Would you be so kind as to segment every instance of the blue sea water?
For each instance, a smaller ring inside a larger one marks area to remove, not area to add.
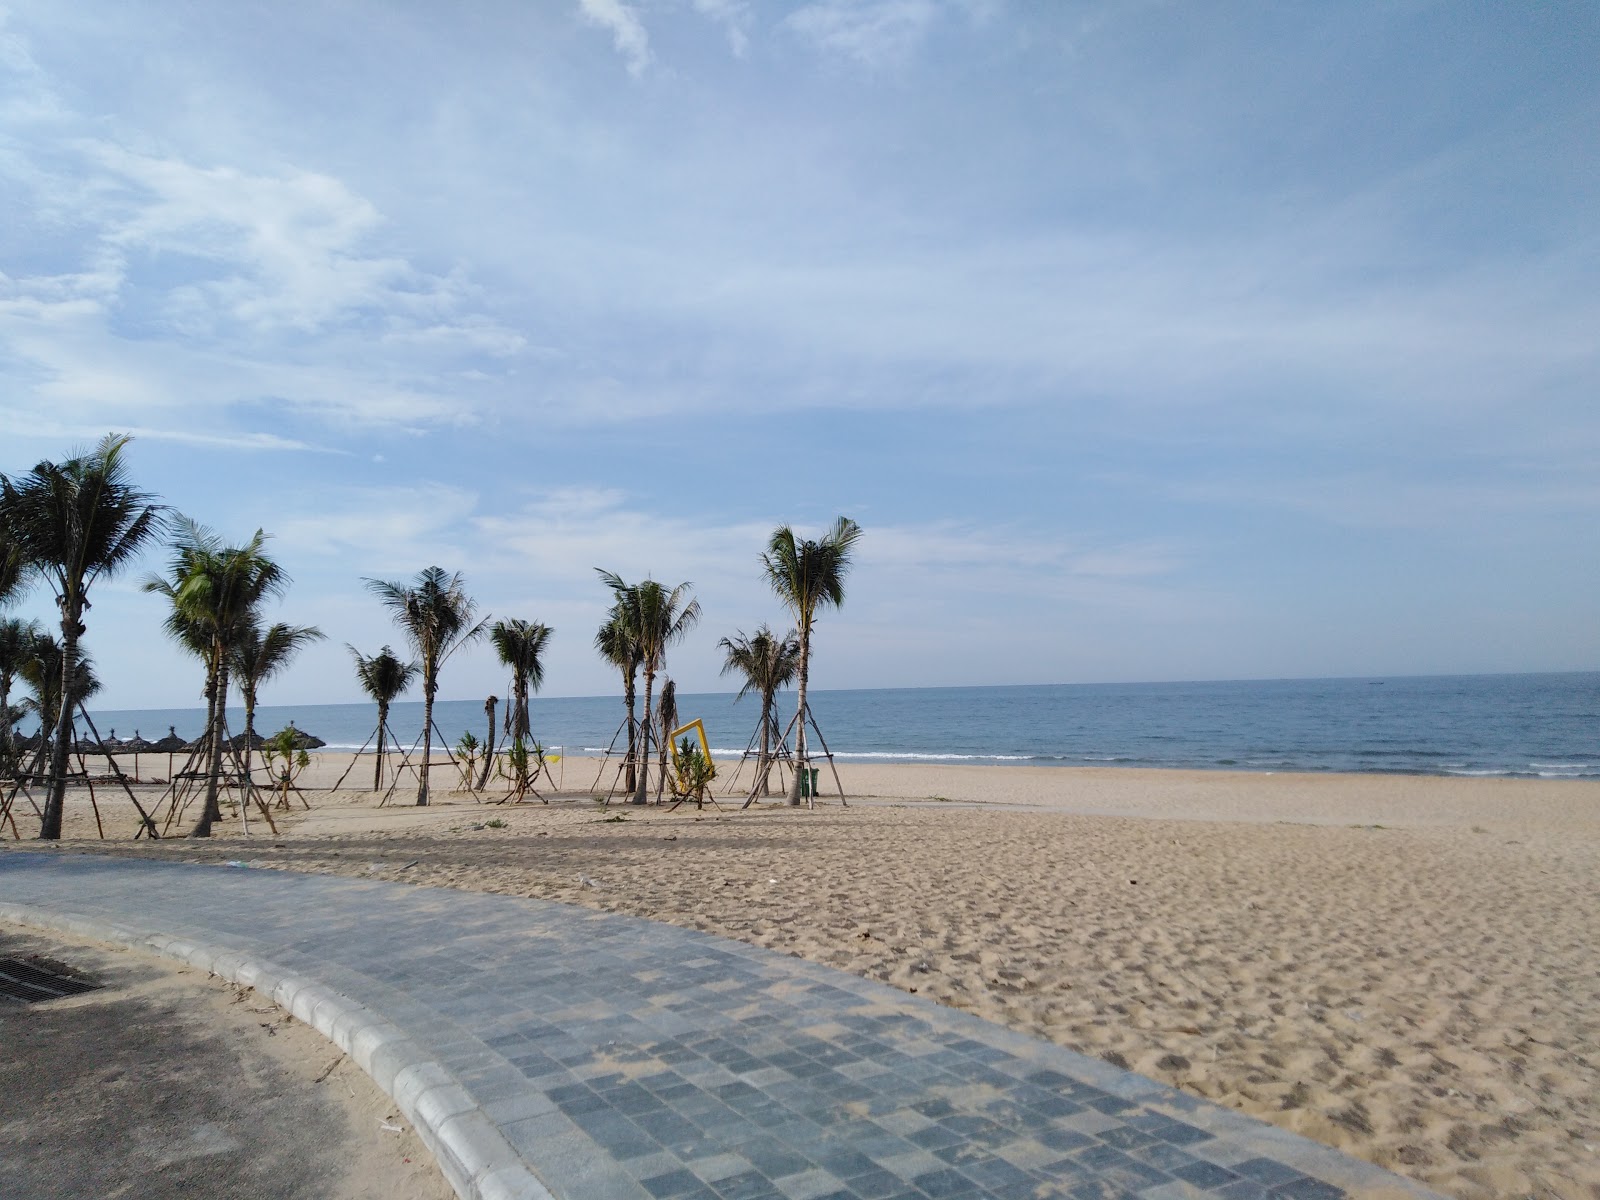
[[[1600,673],[1216,682],[1014,686],[812,691],[811,704],[829,747],[840,760],[1141,767],[1579,778],[1600,778]],[[624,715],[620,696],[533,699],[533,733],[544,745],[571,753],[596,752],[609,746]],[[357,750],[372,733],[376,712],[371,704],[267,706],[257,711],[258,728],[269,733],[291,721],[337,748]],[[703,718],[714,750],[738,754],[745,748],[760,715],[755,699],[734,702],[732,694],[683,694],[678,700],[681,719]],[[203,709],[96,711],[101,734],[164,736],[169,725],[191,739],[203,728]],[[486,725],[481,699],[437,702],[436,723],[451,743],[468,730],[482,739]],[[392,729],[408,745],[421,729],[421,702],[402,702],[392,707]],[[784,723],[793,712],[794,697],[786,693],[779,703]],[[231,726],[240,729],[243,716],[235,710]]]

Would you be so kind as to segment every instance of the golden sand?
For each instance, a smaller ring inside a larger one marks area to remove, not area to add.
[[[844,767],[851,807],[599,810],[589,797],[594,764],[563,764],[568,795],[551,805],[497,806],[442,792],[428,810],[362,793],[307,791],[313,809],[278,815],[281,833],[240,840],[236,819],[213,841],[108,842],[116,852],[197,861],[222,860],[556,899],[719,933],[853,971],[1130,1068],[1381,1164],[1454,1196],[1600,1196],[1600,783],[1440,778],[934,766]],[[110,827],[126,840],[131,809],[100,791]],[[329,754],[306,777],[325,787],[350,760]],[[67,833],[94,837],[83,801],[73,800]]]

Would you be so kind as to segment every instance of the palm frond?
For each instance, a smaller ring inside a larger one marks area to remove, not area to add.
[[[420,666],[415,662],[401,662],[388,645],[383,646],[378,654],[370,657],[363,656],[355,647],[347,644],[347,648],[355,660],[357,677],[364,691],[375,701],[386,706],[410,686],[420,672]]]

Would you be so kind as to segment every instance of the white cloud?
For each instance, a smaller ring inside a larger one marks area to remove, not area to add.
[[[723,27],[731,50],[736,57],[743,58],[748,52],[749,42],[748,27],[750,19],[750,10],[747,0],[694,0],[695,10]]]
[[[465,550],[458,542],[477,508],[479,496],[469,489],[434,483],[423,482],[393,487],[326,487],[311,495],[286,497],[282,515],[275,517],[273,532],[284,545],[292,545],[299,553],[334,560],[354,572],[378,574],[412,573],[421,562],[460,558]]]
[[[219,320],[232,320],[258,333],[284,329],[312,332],[374,310],[425,311],[449,285],[416,272],[401,258],[365,252],[364,246],[382,223],[373,205],[328,176],[293,169],[276,176],[252,174],[230,167],[201,168],[177,159],[136,154],[102,143],[85,148],[109,175],[131,185],[130,212],[104,229],[103,240],[123,253],[130,282],[163,290],[169,320],[187,334],[215,332]],[[192,273],[195,258],[215,266],[196,282],[171,285],[172,275]]]
[[[941,13],[939,6],[931,0],[819,0],[794,11],[784,20],[785,24],[824,50],[850,58],[870,67],[893,66],[905,60],[920,44]]]
[[[580,0],[580,12],[589,22],[610,32],[616,51],[626,60],[628,72],[635,77],[641,76],[650,63],[652,57],[647,33],[635,9],[619,0]]]
[[[453,395],[450,382],[490,362],[508,363],[527,348],[526,337],[480,310],[481,296],[460,270],[431,274],[379,246],[388,225],[375,205],[330,175],[286,167],[271,172],[199,166],[177,155],[136,152],[104,139],[69,139],[46,146],[17,141],[0,171],[32,197],[25,210],[56,243],[56,273],[0,274],[0,347],[11,359],[12,404],[46,408],[66,426],[146,426],[150,436],[250,437],[216,427],[236,408],[266,399],[341,424],[407,426],[475,421],[473,394]],[[166,432],[150,419],[159,413],[174,417]]]

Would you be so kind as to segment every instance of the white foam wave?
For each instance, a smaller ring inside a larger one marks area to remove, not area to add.
[[[832,757],[840,759],[863,759],[923,761],[1015,761],[1020,762],[1033,761],[1036,756],[1024,755],[987,755],[921,752],[868,751],[864,752],[834,752]]]

